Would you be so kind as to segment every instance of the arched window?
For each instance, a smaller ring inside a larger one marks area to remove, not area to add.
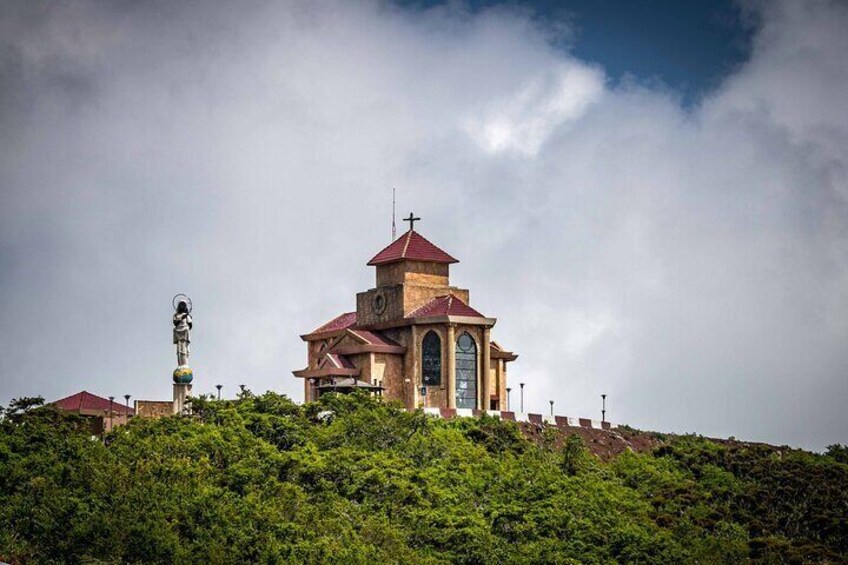
[[[456,363],[456,408],[473,409],[477,408],[477,348],[474,339],[467,333],[462,333],[457,340],[455,357]]]
[[[441,386],[441,341],[437,333],[433,331],[429,331],[425,336],[422,343],[422,381],[424,386]]]

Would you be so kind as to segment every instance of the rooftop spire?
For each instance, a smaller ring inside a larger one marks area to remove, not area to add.
[[[395,195],[395,187],[392,190],[392,237],[391,241],[394,241],[396,238],[396,228]]]
[[[416,221],[420,221],[421,217],[415,217],[413,213],[411,211],[409,217],[404,219],[403,221],[411,223],[410,224],[409,232],[414,230],[414,222]]]

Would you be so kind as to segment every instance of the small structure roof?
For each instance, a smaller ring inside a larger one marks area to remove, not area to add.
[[[518,355],[510,351],[506,350],[495,341],[490,341],[490,358],[495,359],[502,359],[508,362],[515,361],[518,357]]]
[[[121,403],[117,401],[110,402],[109,398],[104,398],[85,391],[82,391],[72,395],[53,402],[51,404],[64,411],[83,414],[88,413],[97,413],[101,414],[110,409],[110,403],[113,413],[123,414],[128,412],[127,408]],[[131,414],[132,409],[128,410]]]
[[[381,251],[366,264],[372,266],[380,265],[408,260],[441,263],[448,264],[457,263],[457,260],[430,242],[414,230],[410,230]]]
[[[456,296],[451,294],[434,298],[407,316],[407,318],[427,318],[443,316],[460,316],[465,317],[486,318],[482,314],[469,306]]]
[[[352,312],[344,313],[334,318],[311,332],[313,334],[326,333],[344,330],[355,325],[357,321],[357,312]]]

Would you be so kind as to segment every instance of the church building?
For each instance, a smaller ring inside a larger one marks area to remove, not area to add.
[[[459,261],[414,231],[414,217],[410,214],[410,229],[371,259],[366,265],[376,268],[376,287],[356,294],[356,311],[341,314],[301,337],[307,344],[308,363],[305,369],[294,371],[295,376],[304,379],[305,401],[315,400],[323,391],[361,388],[381,393],[386,399],[400,401],[409,409],[422,407],[433,408],[491,410],[507,410],[507,365],[518,357],[491,340],[491,330],[497,319],[485,316],[470,306],[469,290],[450,286],[449,268]]]

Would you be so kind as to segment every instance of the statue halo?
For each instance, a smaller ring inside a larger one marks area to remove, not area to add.
[[[172,306],[176,312],[179,302],[184,301],[186,302],[189,313],[192,309],[192,302],[190,298],[185,294],[179,293],[172,298]]]

